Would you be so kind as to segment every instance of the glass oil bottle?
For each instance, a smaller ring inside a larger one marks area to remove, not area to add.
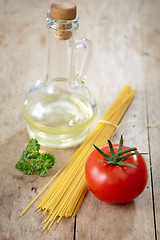
[[[86,39],[76,39],[75,36],[79,19],[77,15],[76,5],[69,1],[57,1],[51,5],[50,10],[47,14],[46,22],[48,29],[49,43],[48,60],[47,73],[45,79],[39,80],[31,87],[24,100],[22,112],[27,123],[27,127],[30,137],[37,139],[41,145],[56,148],[62,148],[71,147],[80,144],[85,140],[89,133],[90,125],[95,117],[97,109],[94,96],[90,90],[84,85],[90,54],[90,42]],[[76,53],[79,49],[83,49],[84,52],[81,63],[80,70],[76,73],[75,66]]]

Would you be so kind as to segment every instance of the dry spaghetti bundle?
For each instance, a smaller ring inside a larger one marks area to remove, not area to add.
[[[90,135],[87,139],[72,156],[50,181],[31,203],[21,215],[23,215],[25,212],[49,185],[50,186],[41,198],[35,207],[39,210],[43,210],[45,214],[48,211],[48,215],[45,221],[46,222],[44,228],[50,229],[55,220],[60,221],[63,217],[68,218],[76,215],[81,205],[86,194],[88,189],[87,184],[85,178],[85,164],[87,159],[91,153],[94,149],[93,144],[99,147],[106,144],[107,140],[111,139],[112,135],[116,128],[116,126],[119,122],[127,109],[135,94],[136,90],[132,90],[130,86],[126,85],[122,90],[106,113]]]

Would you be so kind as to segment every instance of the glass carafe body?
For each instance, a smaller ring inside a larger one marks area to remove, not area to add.
[[[90,42],[85,39],[81,39],[77,40],[75,37],[76,30],[78,27],[78,17],[73,20],[52,20],[50,16],[50,12],[48,12],[46,21],[48,29],[49,44],[47,73],[45,79],[39,80],[31,87],[24,100],[22,112],[27,123],[27,127],[30,137],[35,138],[39,141],[40,144],[48,147],[61,148],[74,146],[82,143],[89,134],[90,125],[94,119],[97,110],[94,96],[88,88],[84,85],[90,54]],[[83,49],[83,55],[79,71],[76,71],[76,58],[77,52],[80,48]]]

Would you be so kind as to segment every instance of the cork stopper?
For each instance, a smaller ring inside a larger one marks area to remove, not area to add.
[[[50,17],[54,20],[72,20],[76,18],[76,10],[77,12],[76,6],[74,3],[68,0],[61,0],[54,2],[50,7]],[[72,32],[67,30],[73,27],[71,23],[66,24],[60,23],[58,25],[58,31],[55,31],[55,35],[58,39],[62,40],[66,40],[72,37]]]

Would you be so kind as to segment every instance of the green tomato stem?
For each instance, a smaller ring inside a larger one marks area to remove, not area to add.
[[[139,155],[144,154],[142,153],[133,152],[137,150],[138,149],[134,147],[123,150],[122,151],[123,145],[123,138],[122,134],[120,140],[119,144],[119,148],[116,154],[115,150],[114,152],[113,146],[110,140],[108,140],[108,143],[110,150],[111,155],[104,153],[101,149],[94,145],[95,148],[107,161],[102,160],[98,162],[100,163],[104,162],[102,163],[117,165],[124,166],[128,166],[136,168],[134,165],[124,162],[122,162],[130,156],[135,155]],[[124,153],[128,153],[129,154],[127,154]],[[143,153],[145,154],[147,154],[147,153]],[[125,155],[124,155],[122,154],[126,154]]]

